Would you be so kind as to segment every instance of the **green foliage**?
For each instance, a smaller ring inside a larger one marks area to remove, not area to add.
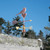
[[[20,20],[20,17],[18,16],[12,19],[18,21]]]
[[[35,39],[36,37],[36,33],[32,30],[28,30],[26,33],[25,37],[28,38]]]
[[[49,43],[50,41],[50,34],[48,35],[46,35],[46,39]]]
[[[43,37],[43,33],[40,29],[39,36],[42,38]]]
[[[5,21],[3,18],[0,18],[0,33],[2,33],[2,27],[3,29],[2,24],[6,22]]]
[[[43,33],[40,29],[39,35],[37,35],[37,38],[39,38],[43,40],[44,40]]]
[[[0,25],[2,25],[5,21],[3,18],[0,18]]]
[[[12,21],[16,20],[17,22],[18,23],[14,24],[14,27],[19,26],[20,28],[23,24],[23,21],[22,23],[19,16],[16,17],[12,19],[14,20]]]
[[[5,23],[4,32],[7,34],[11,34],[11,25],[9,21]]]
[[[22,31],[23,30],[18,30],[20,29],[16,30],[16,26],[21,27],[23,25],[23,21],[22,23],[19,16],[16,17],[12,19],[14,20],[12,21],[16,20],[17,22],[18,23],[14,24],[12,30],[14,31],[13,35],[17,35],[16,36],[20,34]]]

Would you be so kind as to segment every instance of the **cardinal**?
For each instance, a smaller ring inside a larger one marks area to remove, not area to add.
[[[20,14],[24,14],[26,12],[26,8],[23,8],[23,9],[20,13],[16,14],[16,16]]]
[[[11,24],[16,24],[18,22],[15,20],[11,22],[13,23]]]
[[[27,14],[26,13],[22,13],[22,17],[25,18]]]

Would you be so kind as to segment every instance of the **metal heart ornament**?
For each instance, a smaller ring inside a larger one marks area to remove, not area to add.
[[[27,14],[26,13],[22,13],[22,17],[25,18]]]

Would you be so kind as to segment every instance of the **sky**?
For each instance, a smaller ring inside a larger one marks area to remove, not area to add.
[[[50,16],[50,11],[48,7],[50,6],[50,0],[0,0],[0,17],[4,18],[6,21],[10,20],[8,21],[12,22],[13,18],[17,16],[15,15],[18,14],[25,6],[27,15],[25,19],[26,20],[31,20],[29,19],[33,20],[31,22],[27,22],[26,21],[25,26],[28,27],[32,26],[34,31],[35,31],[37,35],[41,29],[43,33],[44,31],[44,35],[46,30],[45,31],[44,27],[49,25],[48,18],[49,14]],[[22,18],[20,19],[23,20],[22,16],[20,15],[18,15]]]

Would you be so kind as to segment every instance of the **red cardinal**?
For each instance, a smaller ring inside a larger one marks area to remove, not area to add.
[[[25,18],[27,14],[26,13],[22,13],[22,17]]]
[[[23,9],[20,13],[16,14],[16,16],[20,14],[22,14],[26,12],[26,8],[23,8]]]
[[[15,20],[11,22],[14,24],[16,24],[18,22]]]

